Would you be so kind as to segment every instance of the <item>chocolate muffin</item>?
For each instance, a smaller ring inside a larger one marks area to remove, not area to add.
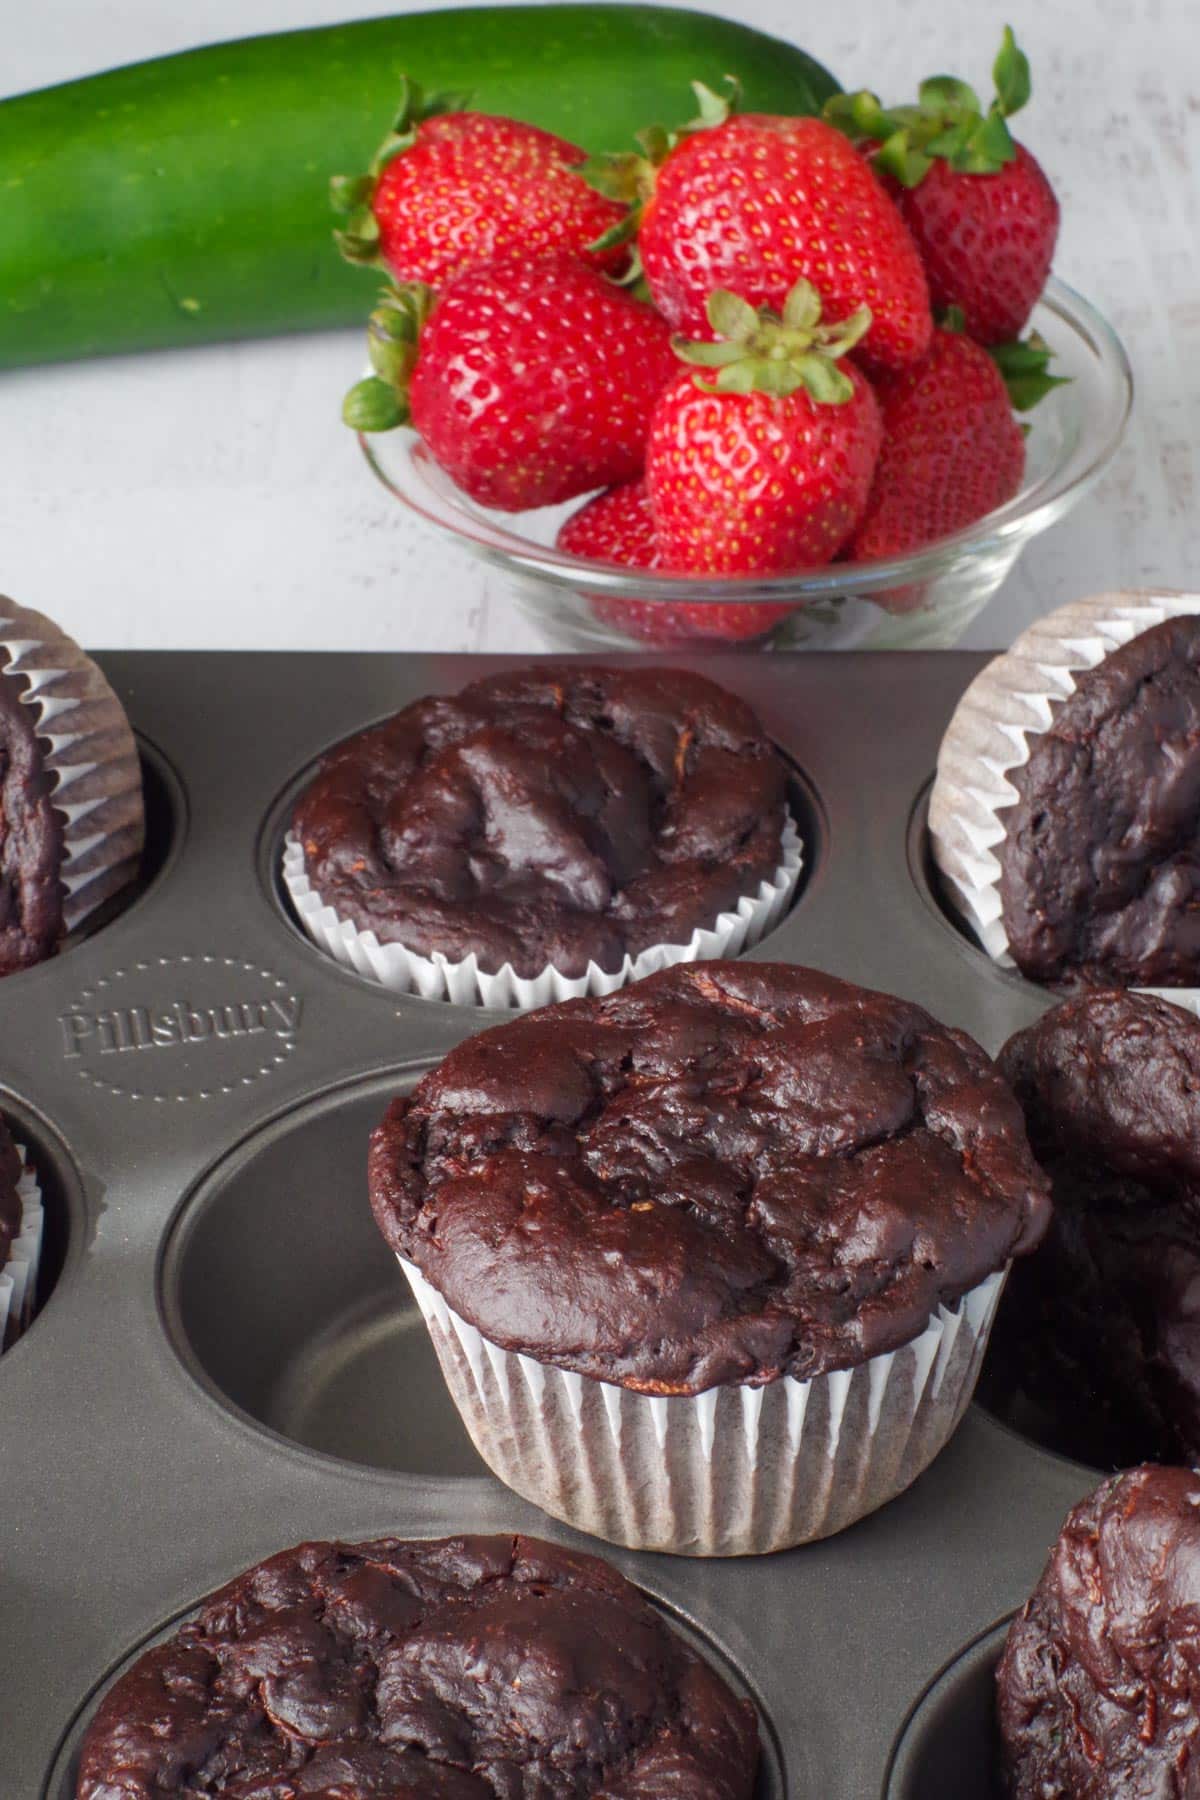
[[[1146,1460],[1185,1461],[1200,1458],[1200,1020],[1181,1008],[1144,993],[1104,992],[1081,995],[1054,1008],[1003,1047],[999,1063],[1023,1107],[1032,1148],[1053,1183],[1054,1216],[1041,1250],[1013,1272],[996,1324],[987,1374],[988,1395],[1007,1407],[1022,1395],[1064,1451],[1105,1467]]]
[[[26,684],[9,673],[10,660],[6,652],[0,652],[0,976],[36,964],[55,952],[63,930],[61,867],[63,846],[61,820],[50,802],[54,781],[46,767],[43,747],[38,738],[35,714],[25,699]]]
[[[708,680],[679,670],[536,666],[474,682],[454,697],[426,698],[332,750],[295,807],[292,827],[303,849],[304,871],[320,901],[358,930],[427,958],[439,953],[454,964],[473,954],[481,970],[532,978],[551,965],[566,976],[583,976],[591,963],[610,973],[652,945],[684,943],[777,872],[785,817],[786,769],[748,705]]]
[[[371,1141],[370,1192],[377,1222],[393,1249],[420,1269],[456,1311],[498,1346],[652,1394],[693,1394],[722,1383],[766,1384],[785,1374],[802,1379],[859,1363],[912,1340],[932,1315],[1038,1242],[1047,1221],[1046,1184],[1029,1153],[1019,1110],[985,1054],[963,1034],[940,1025],[917,1006],[803,968],[749,963],[681,964],[611,996],[548,1007],[465,1041],[390,1110]]]
[[[135,741],[123,708],[98,666],[53,622],[0,596],[0,976],[35,965],[56,952],[64,938],[135,879],[143,847],[144,819],[141,772]]]
[[[1196,1648],[1200,1598],[1200,1475],[1191,1469],[1144,1466],[1106,1481],[1069,1514],[1035,1592],[1010,1630],[998,1671],[998,1708],[1007,1793],[1015,1800],[1193,1800],[1200,1792],[1200,1664]]]
[[[837,1532],[905,1489],[940,1451],[968,1405],[1008,1260],[1034,1247],[1047,1222],[1047,1183],[1031,1158],[1019,1109],[983,1051],[915,1006],[803,968],[716,961],[678,965],[605,998],[562,1002],[466,1041],[390,1109],[372,1139],[368,1177],[375,1216],[414,1290],[453,1398],[481,1455],[501,1480],[554,1515],[616,1543],[694,1555],[758,1554]]]
[[[1010,777],[1020,797],[1007,815],[999,887],[1010,951],[1023,973],[1040,982],[1075,980],[1106,986],[1200,984],[1200,616],[1167,618],[1078,676],[1075,691],[1056,708],[1050,727],[1035,738],[1027,763]]]
[[[529,1538],[467,1536],[436,1541],[303,1544],[254,1567],[211,1596],[172,1640],[148,1651],[104,1696],[82,1750],[77,1800],[148,1800],[167,1793],[189,1800],[242,1796],[256,1800],[578,1800],[601,1793],[612,1800],[750,1800],[759,1747],[755,1712],[677,1637],[632,1585],[606,1563]]]

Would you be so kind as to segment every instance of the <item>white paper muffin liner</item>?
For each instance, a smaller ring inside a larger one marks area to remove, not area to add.
[[[929,827],[933,852],[947,898],[992,958],[1005,967],[1015,968],[1004,923],[999,886],[1002,868],[997,851],[1007,835],[1003,815],[1020,797],[1009,777],[1028,761],[1034,740],[1050,727],[1057,707],[1075,691],[1078,673],[1095,668],[1112,652],[1168,618],[1200,613],[1200,595],[1168,591],[1108,593],[1065,605],[1035,623],[981,671],[962,696],[943,738],[929,806]],[[1177,987],[1146,990],[1200,1013],[1200,989]]]
[[[756,894],[740,898],[735,909],[720,913],[711,928],[696,928],[687,944],[653,946],[625,959],[618,971],[605,971],[593,962],[582,977],[568,977],[550,965],[531,979],[518,976],[509,963],[494,974],[480,969],[474,953],[455,963],[438,951],[428,958],[393,943],[381,943],[373,931],[360,931],[319,898],[305,871],[303,847],[293,832],[286,834],[282,862],[283,881],[296,913],[310,939],[332,958],[390,989],[463,1005],[525,1010],[584,995],[607,995],[631,982],[678,963],[736,956],[756,943],[783,918],[796,891],[803,865],[803,846],[793,820],[787,816],[781,841],[781,863],[769,880],[762,880]]]
[[[31,1321],[35,1302],[44,1224],[41,1190],[26,1150],[17,1142],[15,1146],[22,1160],[23,1168],[17,1183],[17,1192],[22,1204],[20,1231],[11,1244],[8,1260],[0,1269],[0,1352],[14,1343]]]
[[[696,1556],[756,1554],[783,1549],[837,1533],[898,1495],[931,1463],[958,1425],[974,1390],[1007,1269],[996,1272],[965,1295],[953,1311],[940,1306],[919,1337],[895,1351],[805,1382],[785,1377],[763,1387],[722,1386],[693,1397],[650,1396],[499,1349],[454,1312],[414,1266],[398,1257],[425,1320],[452,1397],[482,1458],[501,1481],[554,1517],[616,1545]]]
[[[54,775],[51,802],[63,820],[61,879],[64,886],[63,919],[65,934],[75,930],[87,917],[136,878],[143,848],[144,822],[141,770],[135,741],[123,708],[98,666],[53,622],[0,596],[0,649],[9,658],[0,678],[22,676],[26,685],[22,698],[36,716],[36,730],[45,747],[43,765]]]

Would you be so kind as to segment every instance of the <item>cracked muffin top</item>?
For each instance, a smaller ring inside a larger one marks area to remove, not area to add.
[[[1105,1481],[1068,1515],[1037,1588],[1010,1631],[997,1675],[999,1718],[1009,1793],[1016,1800],[1068,1794],[1074,1800],[1183,1800],[1200,1792],[1200,1654],[1196,1641],[1200,1611],[1200,1475],[1189,1469],[1146,1465]]]
[[[1028,762],[1007,777],[1021,797],[1002,815],[1005,828],[999,889],[1009,946],[1020,970],[1035,981],[1108,985],[1200,985],[1200,616],[1166,619],[1107,656],[1096,668],[1076,674],[1076,691],[1055,707],[1049,729],[1034,738]]]
[[[1171,1463],[1200,1457],[1200,1377],[1195,1320],[1200,1281],[1200,1020],[1182,1008],[1148,994],[1122,991],[1082,994],[1052,1009],[1006,1044],[998,1061],[1023,1108],[1032,1148],[1052,1182],[1055,1215],[1040,1251],[1013,1274],[995,1324],[989,1373],[1000,1395],[1020,1390],[1053,1424],[1062,1451],[1101,1466],[1124,1466],[1151,1458]]]
[[[940,1302],[949,1304],[1039,1241],[1048,1219],[1047,1183],[1029,1153],[1021,1111],[991,1062],[972,1040],[909,1003],[800,967],[714,961],[676,966],[606,998],[565,1001],[468,1039],[390,1109],[371,1140],[370,1189],[376,1219],[391,1247],[421,1270],[454,1310],[501,1348],[648,1393],[693,1394],[722,1383],[760,1384],[853,1366],[917,1337]]]
[[[473,682],[456,696],[424,699],[330,751],[296,806],[292,822],[315,893],[358,929],[428,957],[438,951],[455,963],[474,953],[482,970],[533,977],[551,964],[566,976],[582,976],[591,961],[610,973],[651,945],[684,943],[777,871],[785,816],[786,768],[749,706],[708,679],[675,669],[535,666]]]
[[[77,1800],[218,1800],[582,1800],[601,1792],[610,1800],[751,1800],[759,1755],[756,1714],[678,1637],[632,1585],[605,1562],[531,1538],[467,1536],[435,1541],[303,1544],[249,1569],[211,1597],[171,1640],[147,1651],[104,1697],[84,1740]]]

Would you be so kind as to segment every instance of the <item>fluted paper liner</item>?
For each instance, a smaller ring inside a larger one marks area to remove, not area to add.
[[[31,1321],[35,1302],[44,1224],[41,1190],[26,1150],[18,1142],[15,1146],[22,1160],[23,1168],[17,1183],[17,1192],[22,1204],[20,1231],[12,1242],[8,1260],[0,1269],[0,1352],[14,1343]]]
[[[143,849],[144,821],[141,770],[135,740],[122,706],[99,668],[66,633],[44,616],[0,597],[0,652],[8,656],[0,675],[24,677],[23,700],[36,716],[36,729],[45,749],[42,763],[55,776],[50,799],[63,820],[62,880],[64,933],[70,933],[136,877]]]
[[[482,1458],[501,1481],[552,1516],[616,1545],[696,1556],[759,1555],[837,1533],[898,1495],[928,1466],[954,1432],[972,1396],[1007,1269],[998,1271],[965,1295],[954,1310],[940,1306],[921,1335],[898,1350],[804,1382],[786,1376],[762,1387],[723,1386],[690,1398],[649,1396],[499,1349],[453,1311],[414,1266],[399,1258],[429,1330],[450,1393]]]
[[[283,881],[298,917],[310,939],[332,958],[390,989],[463,1005],[526,1010],[584,995],[602,996],[676,963],[733,957],[757,943],[784,916],[796,891],[803,865],[803,846],[792,818],[787,816],[781,841],[781,863],[769,880],[762,880],[756,894],[742,897],[734,909],[720,913],[711,928],[696,928],[687,944],[653,946],[625,959],[618,971],[605,971],[593,962],[582,977],[568,977],[552,966],[529,978],[519,977],[508,963],[495,974],[480,969],[474,952],[457,963],[438,952],[427,958],[397,944],[380,942],[374,931],[362,932],[321,900],[305,872],[303,847],[293,832],[286,834],[282,863]]]
[[[998,851],[1007,834],[1003,815],[1020,797],[1009,777],[1029,760],[1034,740],[1051,726],[1056,708],[1075,691],[1077,674],[1097,667],[1109,654],[1168,618],[1200,613],[1200,594],[1165,592],[1119,592],[1091,597],[1056,609],[1018,636],[1011,648],[989,663],[964,692],[943,738],[929,808],[931,846],[947,898],[995,962],[1015,969],[1004,923],[999,886],[1001,867]],[[1147,990],[1200,1012],[1200,989],[1178,987]]]

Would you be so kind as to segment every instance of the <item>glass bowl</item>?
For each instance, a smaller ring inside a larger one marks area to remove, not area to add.
[[[552,647],[570,650],[610,650],[674,644],[744,646],[755,649],[940,648],[951,646],[1008,575],[1027,543],[1067,514],[1099,476],[1119,443],[1132,404],[1133,378],[1122,343],[1099,313],[1069,286],[1051,277],[1030,323],[1054,352],[1053,372],[1070,378],[1028,415],[1027,462],[1023,486],[1015,498],[971,527],[910,556],[859,564],[843,562],[780,576],[717,579],[640,572],[570,555],[553,547],[558,526],[581,502],[517,514],[492,512],[473,503],[438,466],[411,429],[359,437],[366,460],[387,489],[415,514],[445,531],[507,576],[513,599]]]

